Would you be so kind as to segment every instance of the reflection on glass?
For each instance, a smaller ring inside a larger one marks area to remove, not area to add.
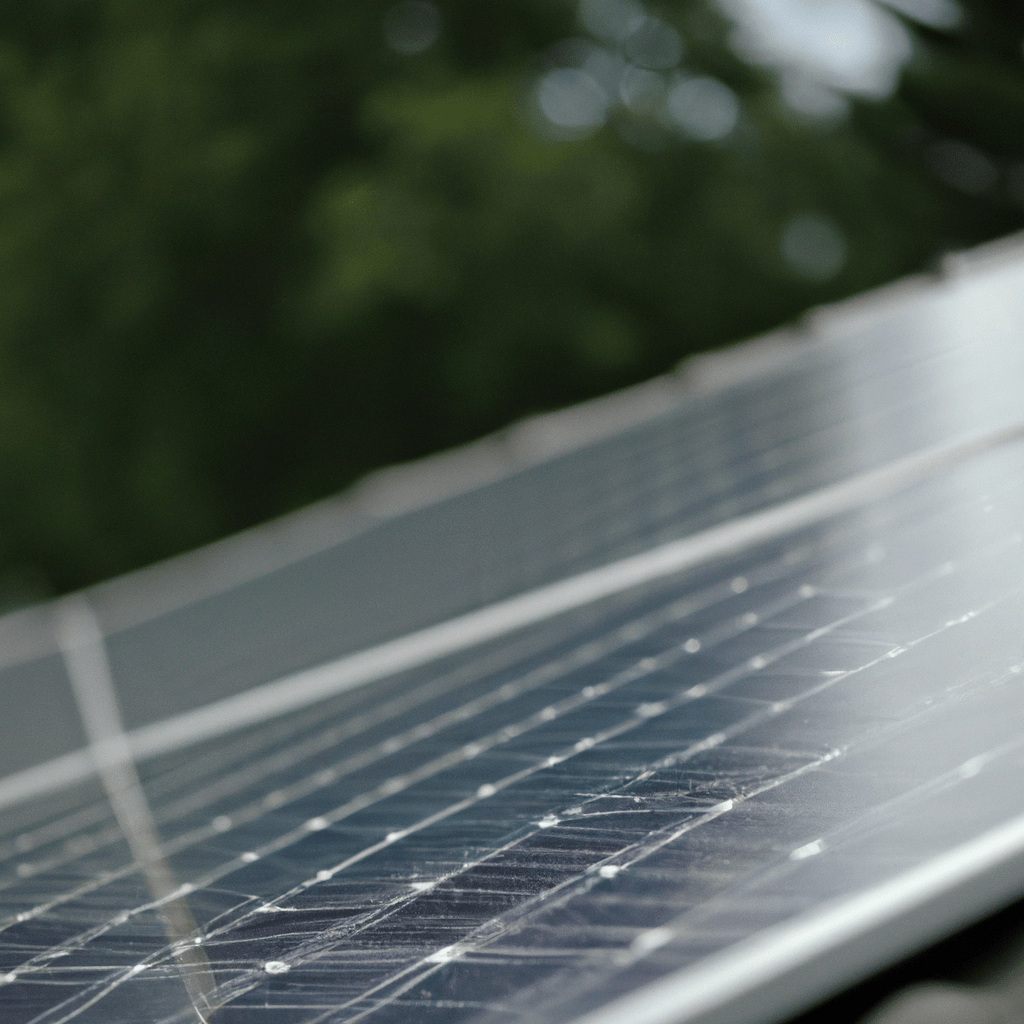
[[[74,597],[62,601],[55,610],[57,638],[97,770],[117,821],[135,860],[142,870],[184,984],[200,1024],[208,1024],[218,1004],[214,995],[215,982],[194,918],[184,897],[192,887],[179,885],[161,849],[161,842],[135,766],[130,745],[124,731],[101,629],[85,598]],[[140,972],[149,965],[142,963],[132,970]]]

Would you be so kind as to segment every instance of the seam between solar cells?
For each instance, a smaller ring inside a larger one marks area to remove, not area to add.
[[[1018,421],[993,431],[926,449],[779,504],[542,587],[316,667],[301,671],[174,717],[133,730],[126,735],[136,759],[145,760],[266,721],[352,689],[428,663],[545,620],[825,520],[906,488],[934,473],[1024,437],[1024,421]],[[70,753],[0,780],[0,808],[92,777],[96,770],[87,750]]]

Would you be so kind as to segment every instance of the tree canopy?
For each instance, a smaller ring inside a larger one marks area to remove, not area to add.
[[[883,17],[895,53],[891,87],[828,80],[757,40],[737,1],[511,0],[494,6],[468,0],[295,4],[272,0],[38,0],[6,12],[0,41],[0,602],[6,605],[71,589],[195,546],[338,490],[372,468],[463,442],[528,413],[568,404],[661,372],[685,356],[782,324],[807,308],[929,266],[943,253],[1024,225],[1024,6],[991,2],[829,0]]]

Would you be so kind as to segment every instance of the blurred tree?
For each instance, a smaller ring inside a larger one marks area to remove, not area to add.
[[[806,308],[925,266],[944,250],[1010,231],[1024,222],[1024,78],[1021,66],[1024,10],[1009,4],[970,2],[964,18],[921,24],[920,10],[958,10],[950,0],[900,0],[914,43],[895,96],[857,98],[811,88],[741,54],[731,19],[710,0],[650,5],[641,31],[609,42],[592,2],[582,22],[564,0],[354,5],[224,0],[40,0],[7,13],[0,37],[0,602],[8,604],[73,588],[204,542],[337,490],[370,468],[463,441],[527,413],[568,403],[650,376],[689,354],[780,324]],[[617,0],[634,19],[644,12],[631,0]]]

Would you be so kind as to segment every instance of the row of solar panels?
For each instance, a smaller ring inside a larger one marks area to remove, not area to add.
[[[0,619],[2,692],[20,714],[6,719],[0,801],[0,1004],[10,1022],[269,1021],[766,1021],[794,1012],[1009,900],[1024,887],[1024,845],[1021,516],[1024,505],[1024,259],[1012,241],[951,263],[945,279],[913,281],[810,317],[807,327],[594,405],[534,422],[430,464],[376,477],[354,495],[66,602]]]

